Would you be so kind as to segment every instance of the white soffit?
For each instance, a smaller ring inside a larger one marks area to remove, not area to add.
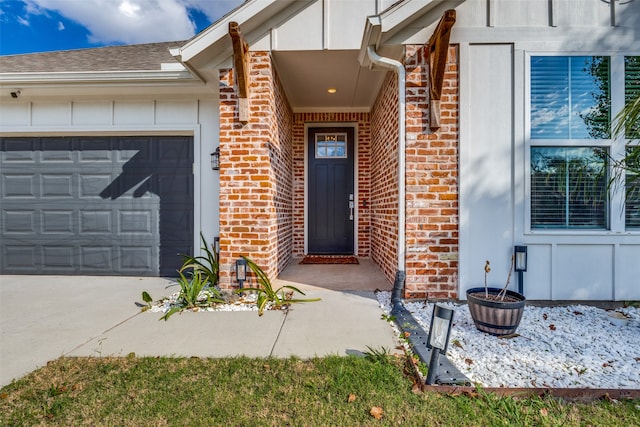
[[[357,59],[358,51],[354,50],[332,51],[324,50],[322,51],[283,51],[273,52],[274,60],[290,104],[295,112],[318,111],[368,111],[375,100],[380,86],[386,74],[386,70],[382,71],[372,71],[361,67]],[[336,88],[336,93],[328,93],[328,88]]]

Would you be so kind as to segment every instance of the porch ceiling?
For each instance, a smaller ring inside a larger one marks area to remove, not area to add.
[[[373,104],[386,74],[386,70],[370,70],[361,66],[358,61],[358,50],[323,51],[273,51],[273,58],[287,97],[294,112],[325,112],[363,111],[368,112]],[[329,87],[338,90],[333,94],[328,93]]]

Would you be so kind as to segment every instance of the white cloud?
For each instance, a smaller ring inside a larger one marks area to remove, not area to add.
[[[26,27],[30,26],[30,22],[25,18],[19,16],[18,18],[17,16],[17,20],[21,25],[28,26]]]
[[[59,32],[60,31],[63,31],[65,28],[64,24],[60,21],[59,20],[57,28]]]
[[[133,4],[125,0],[119,5],[119,11],[129,18],[133,18],[137,17],[138,13],[141,9],[139,5],[135,4]]]
[[[165,41],[184,40],[194,36],[196,28],[189,16],[188,8],[198,9],[212,20],[218,19],[228,11],[242,3],[243,0],[78,0],[25,0],[29,12],[33,14],[46,14],[46,10],[51,10],[87,28],[90,34],[89,41],[93,43],[105,44],[110,43],[123,43],[130,44]]]

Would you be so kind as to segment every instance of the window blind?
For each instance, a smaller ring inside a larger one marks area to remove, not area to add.
[[[531,138],[536,139],[608,139],[610,134],[610,95],[609,80],[610,58],[601,56],[532,56],[531,61]]]
[[[629,104],[637,98],[640,94],[640,56],[627,56],[625,59],[625,103]],[[634,126],[626,129],[626,138],[631,139],[640,139],[640,122],[636,122]]]
[[[606,228],[608,223],[607,213],[607,182],[605,168],[607,154],[601,148],[587,147],[531,147],[531,228]]]
[[[626,228],[640,228],[640,159],[637,157],[629,157],[632,151],[631,146],[627,150],[627,165],[628,169],[625,175],[626,186],[625,209],[625,220]],[[625,101],[627,104],[635,100],[640,94],[640,56],[627,56],[625,59]],[[625,136],[628,139],[640,139],[640,122],[636,122],[633,126],[625,128]],[[636,152],[639,148],[635,148]]]

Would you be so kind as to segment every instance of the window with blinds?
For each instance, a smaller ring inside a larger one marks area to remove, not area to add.
[[[626,228],[631,229],[640,229],[640,175],[636,173],[627,172],[625,177],[626,181],[625,219]],[[636,171],[640,170],[640,164],[636,164]]]
[[[606,228],[608,223],[606,164],[607,154],[602,148],[584,147],[531,147],[531,220],[532,228],[542,229],[559,228]]]
[[[627,172],[625,177],[626,183],[625,212],[625,225],[627,229],[640,229],[640,159],[637,154],[640,149],[636,146],[627,148]],[[640,56],[627,56],[625,59],[625,101],[628,105],[640,96]],[[625,129],[625,138],[635,140],[640,139],[640,122],[636,122],[634,125]],[[632,149],[636,155],[631,157]]]
[[[610,89],[609,84],[610,58],[602,56],[532,56],[531,61],[531,139],[608,139],[610,134]]]
[[[607,174],[608,148],[611,131],[610,70],[611,59],[606,56],[531,56],[530,80],[531,100],[530,109],[531,137],[530,160],[530,216],[532,229],[605,229],[609,227]],[[578,147],[575,140],[584,140]],[[588,146],[590,141],[594,141],[594,146]]]
[[[625,56],[625,103],[629,104],[640,96],[640,56]],[[636,122],[634,125],[626,129],[625,136],[628,139],[640,139],[640,122]]]

